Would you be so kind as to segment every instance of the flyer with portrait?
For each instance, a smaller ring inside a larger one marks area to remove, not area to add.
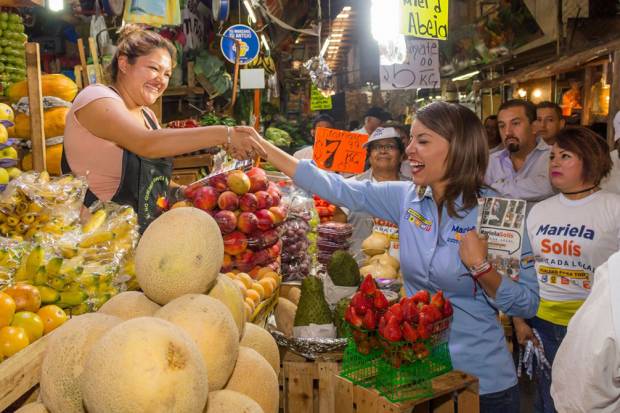
[[[488,235],[488,260],[500,274],[509,276],[512,280],[518,280],[519,275],[526,208],[526,201],[517,199],[510,199],[494,197],[478,198],[479,205],[477,221],[477,229],[480,234]]]

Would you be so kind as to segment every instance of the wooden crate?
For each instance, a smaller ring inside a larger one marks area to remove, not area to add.
[[[317,360],[308,360],[287,350],[281,350],[282,366],[279,379],[281,388],[280,397],[280,411],[286,413],[336,413],[335,406],[335,380],[341,368],[342,353],[330,353]]]
[[[39,383],[42,362],[49,339],[50,335],[46,335],[36,341],[11,357],[0,363],[0,411],[2,411],[10,406],[18,400],[22,400],[26,401],[31,399],[32,391]]]
[[[479,397],[478,378],[459,371],[453,371],[432,379],[433,396],[402,403],[392,403],[380,395],[376,389],[360,387],[341,377],[335,375],[335,411],[339,413],[479,413]]]

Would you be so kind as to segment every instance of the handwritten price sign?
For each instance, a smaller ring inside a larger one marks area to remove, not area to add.
[[[439,49],[437,40],[428,40],[407,38],[407,58],[403,64],[380,66],[380,90],[399,90],[436,88],[440,88],[439,61]]]
[[[448,6],[449,0],[402,0],[403,34],[420,38],[446,40],[448,35]]]
[[[322,169],[338,172],[352,173],[355,174],[363,172],[366,158],[366,150],[362,145],[368,141],[368,135],[349,132],[340,130],[324,128],[317,128],[315,137],[315,141],[313,151],[313,158],[317,165]]]

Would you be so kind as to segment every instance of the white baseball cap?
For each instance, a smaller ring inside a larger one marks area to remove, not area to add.
[[[368,140],[362,147],[368,147],[369,144],[374,141],[390,138],[396,138],[400,139],[400,135],[396,129],[392,127],[378,127],[372,134]]]
[[[618,111],[614,117],[613,121],[614,135],[614,140],[616,141],[620,140],[620,111]]]

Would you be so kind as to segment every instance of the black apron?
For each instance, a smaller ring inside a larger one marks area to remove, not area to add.
[[[117,191],[111,200],[118,204],[131,206],[137,214],[141,234],[146,228],[162,211],[157,204],[158,198],[167,198],[168,194],[170,179],[173,169],[172,158],[166,158],[152,159],[141,157],[123,148],[122,169],[121,179]],[[87,189],[84,204],[88,207],[98,200],[97,196],[89,189]],[[63,146],[61,161],[61,169],[63,173],[71,173],[71,169],[68,163]],[[151,129],[158,129],[158,125],[145,109],[142,109],[143,115]]]

